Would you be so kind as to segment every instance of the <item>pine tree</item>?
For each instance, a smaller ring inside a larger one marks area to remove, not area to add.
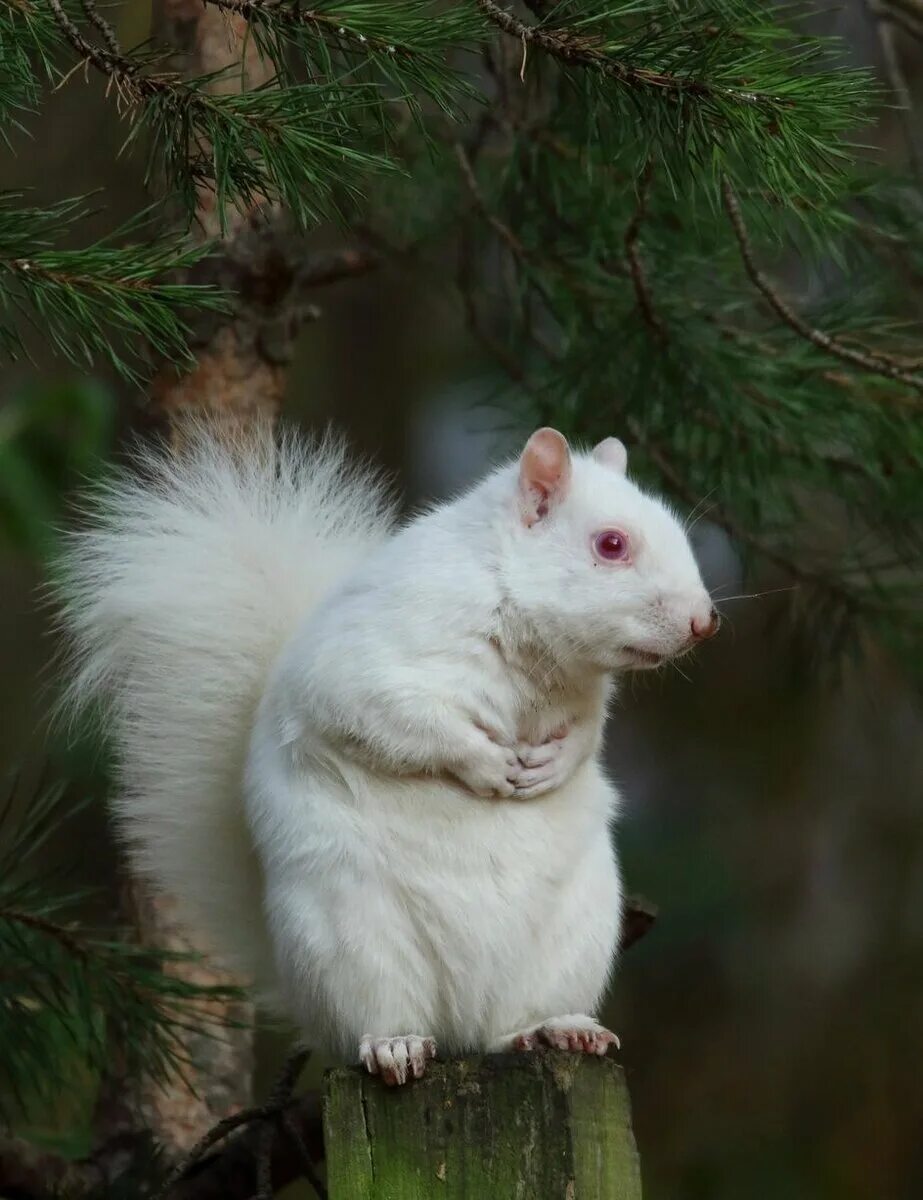
[[[802,642],[825,664],[866,644],[886,645],[919,670],[920,468],[923,461],[923,360],[915,351],[913,291],[920,266],[920,191],[913,173],[883,168],[855,140],[888,99],[867,73],[847,66],[841,46],[810,35],[798,13],[747,0],[533,0],[513,5],[487,0],[209,0],[156,8],[153,39],[126,49],[95,0],[3,0],[0,4],[0,120],[11,147],[23,136],[17,114],[37,107],[50,87],[80,88],[84,75],[99,74],[125,126],[124,153],[141,155],[157,204],[103,241],[73,250],[88,198],[65,198],[43,210],[12,194],[0,199],[0,352],[13,359],[44,343],[78,367],[105,362],[151,395],[164,412],[201,403],[237,414],[278,409],[293,339],[310,312],[313,289],[395,256],[408,270],[435,271],[458,301],[489,366],[493,402],[519,427],[547,422],[585,440],[617,432],[631,444],[635,472],[727,532],[757,579],[779,584]],[[163,1013],[196,1000],[196,987],[164,995],[138,951],[81,940],[38,887],[21,902],[0,896],[0,937],[35,992],[15,992],[0,1021],[23,1022],[22,995],[81,1026],[91,1060],[98,1020],[129,1020],[119,987],[92,991],[94,961],[107,979],[146,980],[130,1069],[170,1069]],[[343,231],[327,251],[306,253],[302,236],[324,221]],[[877,6],[883,29],[917,20],[910,5]],[[48,1069],[24,1040],[19,1071],[37,1076]],[[34,982],[47,969],[61,988],[46,997]],[[892,64],[889,86],[904,106],[907,92]]]

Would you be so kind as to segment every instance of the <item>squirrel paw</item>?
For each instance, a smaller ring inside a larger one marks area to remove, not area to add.
[[[409,1035],[390,1037],[375,1037],[366,1034],[359,1044],[359,1061],[372,1074],[380,1074],[384,1083],[390,1086],[402,1085],[410,1078],[419,1078],[424,1074],[426,1062],[436,1056],[436,1043],[432,1037]]]
[[[454,770],[456,777],[475,795],[486,798],[505,798],[513,795],[514,789],[513,779],[521,767],[516,751],[492,740],[485,734],[481,734],[477,745],[463,763]]]
[[[568,730],[565,726],[538,745],[522,742],[516,748],[518,766],[510,777],[514,789],[513,798],[528,798],[546,793],[561,785],[571,773],[566,751]]]
[[[610,1045],[620,1049],[620,1042],[617,1036],[588,1016],[577,1014],[572,1014],[547,1020],[526,1030],[508,1036],[494,1047],[501,1050],[530,1051],[542,1045],[557,1049],[600,1056],[605,1055]]]

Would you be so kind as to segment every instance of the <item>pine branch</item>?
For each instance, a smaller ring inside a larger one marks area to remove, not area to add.
[[[119,53],[107,55],[101,52],[83,36],[76,25],[71,19],[60,0],[46,0],[61,31],[72,46],[82,57],[91,61],[102,70],[108,70],[108,63],[118,61]]]
[[[0,195],[0,311],[7,315],[0,323],[0,346],[11,359],[28,353],[20,322],[28,322],[68,363],[88,365],[97,359],[108,360],[124,378],[137,382],[151,355],[176,363],[189,359],[187,314],[197,311],[220,311],[227,308],[227,298],[211,287],[170,281],[172,276],[201,262],[211,252],[207,244],[194,247],[175,237],[159,237],[142,243],[136,240],[153,217],[149,212],[101,241],[79,250],[60,250],[55,244],[90,213],[83,198],[64,201],[45,209],[15,207],[16,194]]]
[[[844,344],[841,340],[811,326],[782,298],[757,264],[738,199],[729,181],[723,180],[722,191],[725,208],[736,238],[744,268],[751,281],[780,319],[801,337],[824,352],[861,370],[882,376],[906,384],[918,392],[923,392],[923,378],[909,372],[892,357],[878,351],[860,351]]]
[[[534,46],[566,65],[590,69],[629,87],[656,91],[658,95],[688,96],[706,99],[719,99],[750,107],[761,107],[771,112],[789,103],[781,98],[744,89],[717,85],[703,79],[637,66],[614,57],[600,47],[601,39],[580,34],[567,29],[528,25],[492,0],[476,0],[478,6],[492,23],[524,44]]]
[[[809,544],[786,545],[787,532],[807,493],[854,495],[857,514],[879,511],[890,489],[872,452],[855,445],[855,460],[843,464],[842,430],[860,428],[873,445],[876,419],[869,392],[853,394],[847,378],[831,378],[813,344],[797,345],[738,326],[748,302],[717,281],[732,278],[740,250],[717,219],[713,231],[724,240],[699,246],[681,215],[683,202],[666,187],[653,212],[646,186],[626,214],[620,252],[636,251],[643,223],[652,257],[643,267],[641,299],[634,271],[619,271],[611,234],[632,197],[626,188],[611,189],[609,179],[621,166],[608,160],[597,173],[595,156],[577,173],[575,154],[562,157],[569,169],[554,175],[553,159],[514,147],[500,169],[494,160],[480,183],[466,154],[456,150],[468,190],[487,228],[523,269],[520,294],[542,281],[551,293],[547,310],[559,320],[554,351],[536,341],[541,355],[515,352],[531,335],[519,308],[507,310],[509,341],[484,325],[477,308],[478,283],[469,251],[460,246],[460,286],[471,331],[531,404],[531,418],[592,437],[626,426],[667,490],[691,506],[718,484],[723,493],[711,517],[743,550],[798,581],[791,600],[808,612],[836,614],[828,626],[841,637],[861,619],[882,630],[907,620],[909,609],[883,586],[880,543],[866,559],[832,549],[820,556]],[[648,338],[654,334],[644,310],[644,300],[654,307],[647,272],[651,269],[663,307],[655,316],[677,336],[654,355],[632,338],[633,319]],[[829,392],[847,388],[845,405],[822,393],[821,381]],[[499,206],[487,196],[488,178],[501,193]],[[522,132],[530,144],[543,144],[533,130]],[[915,472],[913,450],[901,472]],[[696,281],[705,283],[702,300],[694,298]],[[900,403],[890,392],[881,392],[882,403]],[[624,283],[629,282],[631,309],[625,308]],[[883,411],[881,436],[889,419]]]
[[[82,59],[107,77],[132,128],[124,147],[131,147],[145,131],[150,135],[154,162],[159,162],[190,214],[196,209],[198,188],[213,190],[222,232],[227,231],[228,209],[248,211],[282,202],[302,227],[338,210],[337,196],[357,196],[359,179],[369,172],[393,169],[386,159],[356,147],[355,117],[373,103],[374,95],[367,86],[334,80],[283,87],[270,84],[246,93],[220,93],[212,91],[215,75],[186,78],[156,69],[161,56],[146,49],[127,55],[90,42],[69,16],[60,0],[47,0],[63,36]]]
[[[624,237],[625,252],[639,308],[646,323],[655,337],[661,341],[666,337],[666,330],[655,309],[646,273],[638,247],[638,241],[641,227],[646,215],[647,199],[653,174],[653,163],[650,159],[645,166],[637,185],[638,200],[636,209],[626,229]]]
[[[87,18],[100,34],[106,47],[111,55],[116,57],[121,56],[122,50],[113,26],[99,13],[95,0],[81,0],[81,6]]]
[[[834,179],[849,163],[843,134],[861,124],[870,91],[867,75],[831,67],[828,49],[819,40],[784,38],[774,15],[752,0],[718,0],[700,5],[679,7],[664,0],[584,0],[560,0],[537,25],[525,22],[493,0],[476,0],[479,8],[499,30],[559,68],[561,83],[583,108],[581,142],[619,141],[628,123],[638,126],[631,139],[642,163],[653,157],[675,188],[686,188],[691,177],[709,185],[708,198],[716,201],[718,177],[723,173],[761,183],[771,199],[803,197],[806,191],[829,196]]]
[[[379,92],[381,118],[385,118],[385,104],[393,103],[393,93],[410,108],[422,129],[423,125],[420,96],[429,96],[447,115],[459,115],[459,101],[475,95],[474,87],[449,60],[451,52],[469,48],[483,38],[487,28],[476,11],[463,4],[448,6],[429,0],[404,0],[397,6],[369,4],[367,0],[328,0],[305,9],[294,0],[206,0],[217,8],[247,20],[261,53],[271,61],[281,80],[290,77],[288,50],[317,78],[332,78],[341,75],[375,84]]]
[[[50,12],[43,4],[25,0],[14,3],[9,1],[0,5],[0,126],[7,123],[18,126],[13,114],[16,109],[34,110],[40,93],[40,73],[51,77],[53,56],[59,42],[59,30]]]
[[[0,819],[6,843],[0,858],[0,1042],[4,1047],[0,1108],[7,1119],[13,1104],[23,1109],[62,1078],[75,1057],[97,1071],[107,1062],[110,1046],[106,1033],[111,1033],[132,1071],[163,1079],[183,1070],[184,1062],[176,1037],[179,1030],[194,1029],[202,1036],[217,1035],[210,1003],[240,997],[237,988],[199,987],[175,977],[170,968],[185,956],[149,950],[88,932],[61,914],[88,898],[85,892],[65,894],[35,873],[34,862],[40,847],[65,819],[60,787],[30,799],[24,816],[13,825],[15,791],[11,788]]]
[[[344,23],[350,18],[311,9],[305,9],[287,0],[205,0],[221,10],[242,16],[249,22],[277,23],[282,26],[292,28],[307,27],[322,36],[334,34],[345,41],[354,43],[359,50],[376,49],[395,55],[398,51],[397,45],[390,41],[376,37],[371,38]]]

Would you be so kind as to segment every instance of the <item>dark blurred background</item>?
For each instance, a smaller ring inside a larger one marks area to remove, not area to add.
[[[777,620],[782,580],[769,573],[742,586],[740,564],[723,533],[709,525],[707,496],[694,531],[708,581],[726,596],[755,591],[764,595],[727,601],[721,638],[678,671],[626,680],[611,724],[607,754],[627,799],[618,836],[627,884],[660,906],[656,927],[624,957],[613,984],[607,1017],[622,1036],[647,1196],[654,1200],[912,1200],[923,1194],[923,840],[921,700],[896,661],[870,653],[820,674],[806,666],[806,648]],[[333,421],[396,476],[409,502],[446,493],[473,478],[524,434],[490,410],[490,372],[465,332],[460,307],[447,292],[396,266],[324,291],[320,315],[302,334],[285,416],[311,429]],[[52,696],[50,613],[41,601],[43,563],[74,487],[146,420],[144,396],[107,376],[76,375],[39,355],[39,366],[2,369],[0,392],[0,767],[71,778],[73,794],[103,796],[99,762],[46,727]],[[33,142],[18,158],[3,154],[3,188],[33,188],[37,203],[104,187],[100,233],[146,204],[141,163],[115,157],[125,131],[95,80],[57,92],[31,126]],[[113,878],[115,856],[100,803],[70,832],[67,849],[87,879]],[[94,1080],[78,1078],[59,1110],[36,1122],[38,1136],[79,1146],[92,1101]],[[854,2],[822,22],[848,40],[855,61],[882,66],[882,46],[866,6]],[[894,111],[866,136],[888,156],[906,153],[901,115]],[[901,64],[914,91],[923,65],[915,43],[897,38]],[[277,1035],[261,1039],[261,1073],[268,1075],[283,1051]]]

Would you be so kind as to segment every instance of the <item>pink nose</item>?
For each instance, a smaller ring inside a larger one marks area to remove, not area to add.
[[[720,623],[720,616],[713,607],[706,619],[696,616],[691,619],[690,626],[692,637],[697,641],[703,641],[709,639],[717,633]]]

